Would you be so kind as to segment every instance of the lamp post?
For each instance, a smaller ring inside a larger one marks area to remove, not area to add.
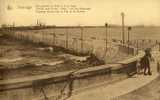
[[[128,55],[129,53],[129,48],[130,36],[130,32],[132,28],[129,26],[128,29]]]
[[[108,42],[107,44],[108,40],[108,29],[107,29],[108,27],[108,23],[105,23],[106,31],[106,52],[107,50]]]
[[[124,30],[125,32],[124,25],[124,16],[125,16],[124,12],[121,13],[122,21],[122,42],[124,45],[125,41],[125,35]]]

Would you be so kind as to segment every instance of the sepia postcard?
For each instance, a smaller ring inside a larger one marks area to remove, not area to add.
[[[0,100],[160,100],[160,75],[159,77],[160,69],[160,0],[0,0]]]

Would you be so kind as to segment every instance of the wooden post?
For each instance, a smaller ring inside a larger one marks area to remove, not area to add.
[[[55,46],[56,36],[55,32],[55,28],[54,27],[53,38],[53,46]]]
[[[105,23],[106,31],[106,47],[105,45],[106,49],[106,53],[107,51],[108,42],[107,44],[108,41],[108,28],[107,30],[108,26],[108,23]]]
[[[81,28],[81,52],[83,55],[83,27],[79,27]]]
[[[130,43],[130,33],[131,27],[128,27],[128,55],[130,53],[129,46],[130,46],[129,41]]]
[[[138,39],[136,45],[137,43],[137,53],[138,55],[138,50],[139,46],[138,43]]]
[[[124,26],[125,28],[124,23],[124,16],[125,16],[124,12],[121,13],[122,21],[122,42],[124,45],[125,41],[125,35],[124,30],[125,32]]]
[[[68,49],[68,29],[66,27],[66,49]]]

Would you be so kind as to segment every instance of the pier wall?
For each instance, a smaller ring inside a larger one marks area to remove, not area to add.
[[[136,67],[137,60],[139,60],[143,55],[144,54],[140,54],[132,58],[118,62],[116,63],[118,64],[110,64],[93,67],[79,70],[73,70],[65,72],[53,73],[43,75],[33,76],[23,78],[6,80],[1,80],[0,83],[0,98],[2,98],[2,100],[48,100],[44,98],[49,98],[55,100],[57,100],[70,97],[70,96],[89,89],[100,86],[104,84],[110,84],[117,81],[124,79],[133,75],[137,72]]]

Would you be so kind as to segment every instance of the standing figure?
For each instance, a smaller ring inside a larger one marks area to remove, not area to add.
[[[144,75],[148,75],[146,74],[150,75],[152,75],[150,67],[150,60],[152,59],[151,50],[150,48],[149,48],[145,50],[145,54],[143,58],[142,57],[140,64],[141,62],[141,66],[144,68]],[[146,73],[147,69],[149,71]]]

